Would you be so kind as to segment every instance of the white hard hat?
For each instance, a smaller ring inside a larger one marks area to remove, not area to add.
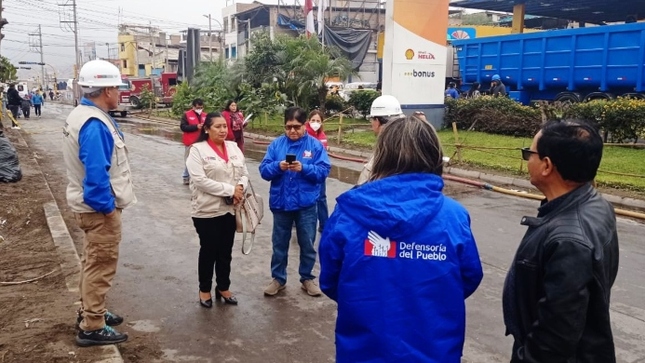
[[[394,97],[390,95],[383,95],[376,98],[373,102],[370,109],[370,117],[378,117],[397,116],[402,114],[401,106],[398,100]]]
[[[119,69],[112,63],[102,60],[93,60],[84,64],[81,69],[79,74],[78,85],[83,87],[100,88],[120,86],[123,85]]]

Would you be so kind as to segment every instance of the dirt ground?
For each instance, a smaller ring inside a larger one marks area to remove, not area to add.
[[[77,298],[67,290],[59,265],[59,258],[48,230],[42,204],[48,202],[49,198],[43,178],[34,159],[30,155],[30,150],[17,139],[15,132],[9,132],[8,137],[17,149],[24,179],[16,183],[0,184],[0,199],[2,206],[0,210],[0,255],[0,300],[0,362],[92,362],[93,349],[81,350],[74,345],[75,328],[74,322]],[[34,282],[15,285],[3,284],[7,282],[18,282],[49,274],[49,275]]]

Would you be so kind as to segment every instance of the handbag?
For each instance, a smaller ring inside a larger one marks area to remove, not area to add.
[[[260,224],[264,214],[264,203],[262,197],[254,192],[254,191],[251,181],[249,180],[247,189],[245,192],[244,198],[239,204],[236,209],[235,218],[236,216],[236,230],[238,233],[242,233],[242,253],[246,255],[250,253],[254,242],[257,226]],[[250,234],[249,242],[247,240],[247,234]]]

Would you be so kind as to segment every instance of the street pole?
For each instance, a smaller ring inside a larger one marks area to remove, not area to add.
[[[111,43],[106,42],[107,49],[108,57],[107,55],[108,60],[111,60],[110,44]]]
[[[44,90],[46,89],[46,83],[45,72],[43,47],[42,36],[42,31],[40,23],[38,27],[39,33],[40,56],[41,68],[42,80],[41,89]]]
[[[209,22],[209,30],[208,34],[209,38],[209,59],[211,63],[213,61],[212,52],[212,18],[211,14],[207,14],[209,15],[202,15],[207,18],[208,18]]]

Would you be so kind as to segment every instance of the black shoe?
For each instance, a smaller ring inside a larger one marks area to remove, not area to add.
[[[201,306],[207,308],[212,308],[212,307],[213,301],[212,303],[212,298],[210,298],[206,300],[202,300],[200,296],[199,301]]]
[[[104,328],[96,330],[90,331],[79,331],[76,337],[76,342],[78,346],[82,347],[86,347],[100,345],[105,345],[121,343],[127,341],[128,335],[124,333],[120,333],[108,326],[104,326]]]
[[[104,316],[106,326],[107,325],[113,327],[113,326],[117,326],[123,323],[124,319],[121,317],[108,311],[107,310]],[[77,326],[76,324],[77,329],[80,329],[80,323],[82,322],[83,318],[81,312],[79,311],[77,315]]]
[[[226,304],[237,305],[238,305],[238,302],[236,298],[232,295],[229,297],[224,297],[219,290],[215,290],[215,293],[216,299],[223,299]]]

